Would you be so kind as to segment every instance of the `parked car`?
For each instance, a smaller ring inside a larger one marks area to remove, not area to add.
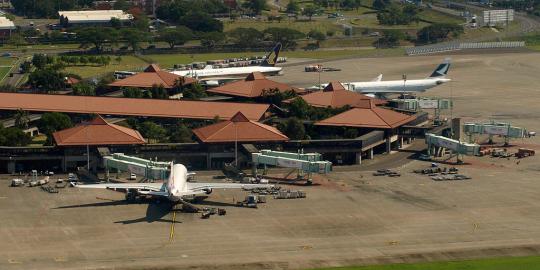
[[[78,181],[78,177],[73,173],[69,173],[68,176],[68,182],[76,182]]]

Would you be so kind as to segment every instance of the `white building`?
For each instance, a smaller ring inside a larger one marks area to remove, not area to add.
[[[14,22],[5,17],[0,17],[0,37],[8,37],[10,36],[12,31],[16,29]]]
[[[121,10],[90,10],[86,11],[59,11],[58,13],[60,17],[67,18],[68,25],[79,24],[106,24],[110,22],[112,18],[116,18],[123,22],[131,21],[133,18],[133,16]]]

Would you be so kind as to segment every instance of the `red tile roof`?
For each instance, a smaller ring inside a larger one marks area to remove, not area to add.
[[[343,87],[341,83],[337,82],[331,82],[321,91],[319,91],[300,96],[300,98],[304,99],[309,105],[316,107],[325,107],[340,108],[346,105],[353,107],[364,107],[369,106],[370,99],[377,105],[386,104],[386,101],[369,97],[359,93],[347,90]],[[284,103],[289,103],[296,98],[292,98],[294,99],[285,100]]]
[[[202,142],[209,143],[232,142],[236,141],[243,142],[256,142],[279,141],[286,141],[290,139],[274,127],[254,121],[249,120],[240,112],[239,112],[229,120],[221,122],[193,130],[193,132]]]
[[[80,81],[79,79],[72,77],[66,77],[64,81],[67,85],[73,85],[79,83]]]
[[[297,88],[289,86],[289,85],[277,82],[267,79],[264,75],[259,72],[253,72],[247,76],[244,80],[237,81],[225,84],[221,86],[206,90],[209,92],[228,95],[234,96],[247,97],[253,98],[261,96],[263,94],[263,90],[277,89],[281,92],[292,90],[296,92],[304,92]]]
[[[143,144],[147,142],[138,131],[106,122],[101,116],[97,116],[96,118],[90,121],[71,128],[55,132],[53,135],[54,139],[59,146],[69,146],[92,145],[123,145],[127,144],[131,145],[136,144]]]
[[[269,104],[257,104],[239,103],[172,100],[144,99],[105,97],[77,96],[10,93],[0,93],[0,109],[11,110],[16,110],[20,109],[30,111],[53,112],[79,113],[88,114],[146,116],[179,118],[198,119],[214,119],[216,115],[221,119],[229,119],[240,110],[247,118],[254,120],[260,120],[269,107]]]
[[[150,88],[155,85],[163,85],[163,87],[169,89],[175,87],[177,82],[182,82],[181,85],[185,85],[190,84],[196,82],[196,80],[190,77],[184,77],[165,71],[161,70],[157,65],[151,64],[142,72],[128,77],[124,79],[113,82],[108,86],[117,87],[131,87],[146,88]]]
[[[363,107],[356,107],[334,116],[315,123],[315,125],[332,126],[362,127],[367,128],[372,128],[389,129],[398,127],[407,123],[415,119],[415,117],[393,111],[393,110],[377,107],[375,106],[373,102],[369,102],[369,106]]]

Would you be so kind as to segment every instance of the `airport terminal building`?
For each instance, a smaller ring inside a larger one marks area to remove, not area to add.
[[[99,116],[91,121],[82,123],[71,129],[59,131],[54,134],[54,145],[34,147],[2,147],[0,154],[0,171],[12,173],[36,169],[41,170],[70,171],[90,164],[90,168],[95,171],[103,167],[103,157],[115,153],[123,153],[141,157],[182,163],[192,170],[221,169],[225,163],[230,163],[237,158],[240,165],[246,167],[250,166],[251,153],[257,152],[262,149],[268,149],[291,152],[320,153],[324,159],[336,165],[361,164],[363,159],[372,159],[375,154],[388,153],[409,143],[415,138],[422,138],[427,129],[423,125],[428,122],[427,112],[399,112],[378,106],[384,104],[379,100],[370,98],[338,88],[341,84],[332,83],[321,94],[330,96],[322,98],[334,103],[324,104],[319,106],[335,106],[352,105],[350,109],[344,112],[311,124],[323,132],[327,132],[344,127],[358,129],[358,137],[347,139],[323,139],[291,140],[275,128],[276,123],[271,121],[272,109],[268,104],[225,102],[143,99],[7,93],[0,93],[0,110],[22,110],[36,112],[48,112],[53,111],[71,114],[95,114]],[[197,140],[191,143],[149,143],[137,131],[114,124],[129,116],[146,117],[178,118],[208,121],[208,125],[192,130]],[[315,106],[322,102],[320,97],[309,97],[318,93],[299,96]],[[220,119],[218,123],[212,124],[216,117]],[[353,99],[350,94],[358,95]]]

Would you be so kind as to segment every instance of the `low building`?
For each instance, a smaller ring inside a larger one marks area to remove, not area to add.
[[[97,145],[135,145],[144,144],[147,142],[138,131],[125,127],[109,123],[100,116],[99,115],[92,120],[70,128],[52,133],[57,146],[74,146]]]
[[[61,168],[72,168],[84,165],[89,166],[94,172],[100,165],[99,159],[100,146],[133,146],[146,144],[146,141],[138,131],[125,127],[109,123],[99,116],[90,121],[82,123],[74,127],[59,131],[53,133],[53,137],[56,144],[59,148],[63,148],[63,154]],[[82,148],[86,147],[86,155],[82,154]]]
[[[168,72],[160,69],[158,65],[154,64],[151,64],[142,72],[114,82],[108,85],[111,87],[133,87],[147,89],[151,88],[156,85],[158,86],[162,86],[166,89],[171,89],[180,86],[188,85],[197,82],[197,80],[193,78],[189,77],[185,77]]]
[[[14,22],[5,17],[0,17],[0,38],[7,38],[11,36],[12,30],[13,32],[16,28]]]
[[[357,106],[349,110],[331,117],[315,123],[315,125],[324,126],[352,127],[361,128],[386,129],[393,129],[405,124],[414,120],[415,116],[408,115],[388,109],[377,107],[373,101],[369,101],[365,106]]]
[[[248,119],[255,120],[260,120],[265,114],[270,106],[266,104],[243,103],[178,100],[152,99],[125,98],[105,97],[60,95],[31,94],[13,93],[0,93],[0,110],[21,110],[36,112],[56,112],[90,114],[154,117],[197,119],[211,120],[216,118],[228,120],[240,110]]]
[[[60,18],[60,23],[63,25],[103,25],[110,24],[112,18],[120,20],[120,22],[129,22],[133,20],[133,16],[121,10],[83,10],[79,11],[57,11]]]
[[[286,135],[282,134],[279,130],[271,126],[260,123],[249,119],[240,112],[237,112],[230,120],[224,121],[214,124],[196,129],[192,131],[202,143],[219,143],[242,142],[279,142],[288,141],[289,139]]]
[[[308,104],[314,107],[320,107],[327,108],[325,107],[339,108],[346,106],[354,107],[358,106],[362,107],[368,106],[371,101],[376,105],[386,104],[386,101],[369,97],[360,93],[350,91],[345,89],[340,82],[330,82],[322,91],[318,91],[311,93],[306,94],[292,99],[285,100],[284,103],[289,103],[293,100],[297,98],[301,98],[305,100]]]
[[[265,91],[272,90],[277,90],[280,92],[293,91],[299,93],[304,91],[288,85],[283,83],[273,81],[266,78],[262,73],[258,72],[253,72],[247,76],[244,80],[237,81],[225,84],[221,86],[209,89],[206,91],[212,93],[245,98],[254,98],[259,97],[263,95]]]

